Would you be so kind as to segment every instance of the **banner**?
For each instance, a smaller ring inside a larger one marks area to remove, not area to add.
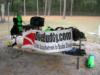
[[[23,47],[21,48],[31,48],[33,50],[40,51],[44,52],[49,53],[55,52],[68,51],[72,49],[72,39],[73,41],[72,34],[72,30],[70,29],[65,30],[55,31],[45,32],[37,30],[31,30],[24,33],[23,32],[24,38]]]

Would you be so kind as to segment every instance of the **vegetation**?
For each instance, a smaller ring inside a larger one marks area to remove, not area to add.
[[[64,0],[47,0],[47,4],[45,7],[46,0],[38,0],[38,8],[37,7],[37,0],[25,0],[26,1],[25,6],[27,16],[28,15],[35,14],[37,13],[37,9],[38,9],[40,10],[38,10],[39,14],[44,15],[44,11],[46,10],[46,16],[48,12],[49,15],[58,15],[62,14],[61,15],[63,14]],[[97,16],[95,15],[100,15],[100,0],[73,0],[73,5],[72,9],[73,8],[72,14],[75,15],[92,15]],[[20,12],[21,14],[25,14],[23,13],[24,9],[24,0],[4,0],[0,0],[0,3],[5,3],[6,5],[8,1],[9,2],[12,4],[10,4],[10,8],[11,12],[16,13],[16,12]],[[66,15],[70,15],[71,11],[71,2],[72,0],[66,0]]]

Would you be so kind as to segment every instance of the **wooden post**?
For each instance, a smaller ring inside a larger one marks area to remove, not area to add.
[[[79,64],[80,60],[80,58],[81,57],[77,56],[77,69],[81,68],[79,67],[80,63]]]
[[[80,67],[80,56],[77,56],[77,69],[81,68]],[[79,48],[81,51],[81,38],[79,41]]]

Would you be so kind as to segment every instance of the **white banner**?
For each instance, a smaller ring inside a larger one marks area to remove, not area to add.
[[[45,32],[37,30],[31,30],[27,32],[24,33],[25,40],[24,38],[23,48],[32,48],[33,50],[40,51],[44,52],[49,53],[55,52],[68,51],[72,49],[72,39],[73,41],[72,34],[72,30],[70,29],[65,30],[55,31]]]

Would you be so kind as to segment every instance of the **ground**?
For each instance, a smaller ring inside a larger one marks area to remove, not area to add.
[[[0,66],[0,75],[100,75],[100,67],[99,69],[100,63],[100,59],[99,61],[100,56],[99,45],[97,48],[97,44],[94,48],[93,46],[95,45],[93,44],[90,44],[90,42],[94,43],[97,42],[98,44],[98,38],[91,35],[88,35],[87,32],[96,32],[98,31],[98,27],[100,24],[100,17],[89,17],[83,16],[85,17],[80,16],[66,17],[66,19],[64,20],[60,19],[63,17],[57,17],[59,16],[53,17],[54,16],[49,17],[45,17],[46,19],[45,26],[49,26],[53,27],[62,26],[66,27],[73,26],[78,28],[84,32],[86,33],[88,43],[85,43],[90,46],[91,45],[91,49],[90,47],[87,51],[86,49],[87,55],[83,57],[80,57],[80,68],[78,69],[76,68],[77,62],[77,57],[68,55],[53,55],[42,54],[34,53],[30,53],[19,51],[18,51],[15,49],[9,48],[5,46],[5,41],[6,41],[8,37],[7,35],[10,34],[9,31],[12,26],[12,21],[11,23],[12,17],[10,17],[10,23],[8,23],[0,24],[1,27],[0,28],[1,32],[0,33]],[[90,53],[94,54],[96,59],[95,60],[96,65],[95,68],[91,69],[86,68],[85,65],[85,61],[87,57]],[[30,16],[26,17],[23,17],[24,22],[27,24],[29,23],[29,20]]]

